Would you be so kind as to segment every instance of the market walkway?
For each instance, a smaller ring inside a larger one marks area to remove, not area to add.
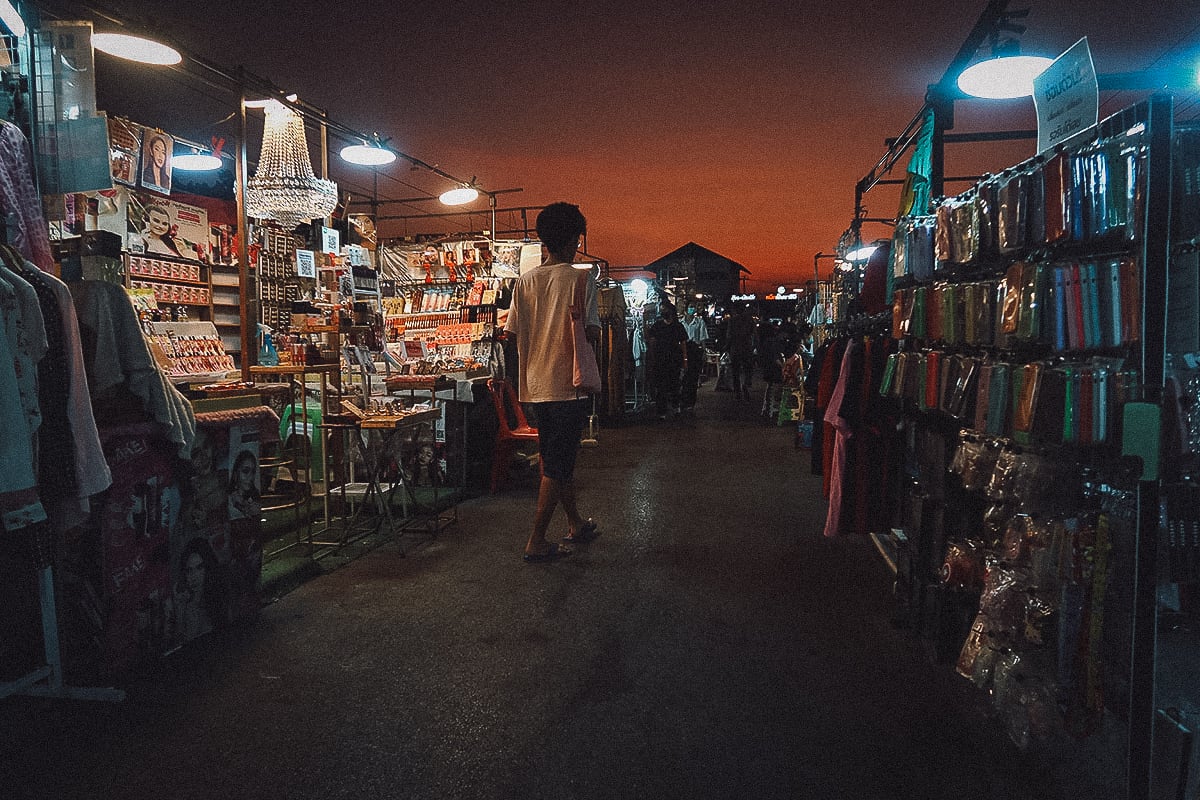
[[[1067,791],[1049,769],[1017,753],[986,713],[984,698],[946,667],[926,664],[906,633],[889,625],[889,572],[866,540],[822,540],[823,503],[804,452],[793,451],[789,432],[760,422],[752,405],[703,389],[698,419],[603,430],[599,447],[583,451],[580,468],[583,507],[600,522],[603,536],[560,564],[527,566],[519,558],[533,504],[531,475],[501,494],[462,504],[459,525],[402,559],[391,544],[310,582],[265,608],[255,626],[214,637],[132,687],[129,700],[118,706],[10,699],[0,702],[0,797],[7,798],[589,798],[908,798],[939,799],[1103,797]]]

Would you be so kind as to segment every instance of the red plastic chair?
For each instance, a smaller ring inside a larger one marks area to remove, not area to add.
[[[493,461],[491,475],[491,493],[496,493],[507,477],[514,454],[523,442],[532,442],[536,445],[538,438],[537,428],[531,427],[518,400],[516,392],[508,382],[502,379],[489,379],[487,384],[497,414],[498,426],[493,452]],[[515,420],[515,425],[510,423],[510,418]]]

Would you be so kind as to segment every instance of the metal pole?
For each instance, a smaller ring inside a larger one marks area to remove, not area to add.
[[[239,92],[238,122],[239,126],[239,140],[236,170],[237,237],[240,244],[238,251],[241,366],[242,381],[250,382],[250,368],[257,360],[256,331],[251,336],[251,326],[257,326],[257,319],[250,319],[251,305],[249,293],[251,277],[249,230],[246,208],[245,194],[247,185],[247,135],[246,90],[243,82]]]
[[[1131,638],[1128,750],[1128,799],[1150,800],[1153,779],[1154,731],[1156,696],[1158,534],[1160,514],[1160,489],[1158,480],[1140,480],[1138,486],[1138,521],[1134,563],[1133,610]],[[1149,102],[1148,125],[1150,136],[1147,158],[1148,188],[1144,216],[1143,271],[1141,353],[1144,400],[1161,407],[1165,376],[1166,330],[1165,311],[1169,288],[1168,282],[1172,181],[1172,97],[1156,94]]]

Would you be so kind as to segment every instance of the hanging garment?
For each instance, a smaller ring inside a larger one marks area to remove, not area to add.
[[[120,399],[125,392],[140,400],[141,412],[166,427],[168,440],[177,446],[179,458],[189,459],[195,431],[195,419],[190,404],[168,380],[153,358],[145,341],[133,307],[123,287],[100,281],[83,281],[72,284],[71,289],[78,315],[90,390],[94,405],[99,406]]]
[[[854,399],[853,387],[856,353],[862,349],[858,342],[851,341],[846,347],[839,371],[839,376],[823,418],[825,423],[834,430],[834,440],[831,448],[830,467],[827,479],[829,483],[828,506],[824,536],[833,537],[841,533],[844,515],[844,487],[848,465],[848,445],[853,433],[850,421],[841,415],[848,398]]]
[[[104,456],[90,397],[79,324],[71,293],[66,284],[50,273],[39,272],[29,275],[51,289],[56,300],[62,323],[64,350],[68,375],[68,414],[74,452],[75,484],[79,498],[86,498],[106,490],[112,482],[110,469]]]
[[[31,436],[35,434],[41,423],[41,414],[38,402],[37,381],[37,365],[48,349],[44,324],[36,293],[28,282],[4,266],[0,264],[0,310],[3,314],[3,328],[12,355],[23,417]]]
[[[40,485],[58,487],[55,506],[64,505],[67,499],[81,501],[106,489],[111,484],[111,473],[104,458],[88,392],[77,319],[72,299],[66,284],[50,274],[41,271],[31,262],[22,260],[13,247],[0,245],[0,258],[30,284],[35,292],[44,317],[46,334],[50,349],[38,365],[38,393],[43,422],[39,432],[38,471]],[[87,512],[86,502],[75,503],[83,514]]]
[[[43,271],[50,272],[55,266],[48,239],[48,227],[42,213],[42,199],[34,184],[31,166],[32,162],[29,144],[18,126],[0,119],[0,209],[6,216],[9,243],[16,247],[19,252]]]
[[[17,290],[12,282],[0,277],[0,416],[10,428],[0,439],[0,520],[5,531],[16,531],[47,519],[39,497],[34,464],[35,432],[29,412],[30,400],[36,405],[36,375],[29,351],[19,352],[16,343],[19,339],[26,348],[34,332],[27,324]],[[41,342],[45,342],[44,329],[41,333]]]

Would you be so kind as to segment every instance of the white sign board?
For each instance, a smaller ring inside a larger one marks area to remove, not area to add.
[[[316,279],[316,264],[314,252],[309,250],[296,250],[296,268],[298,277],[312,278]]]
[[[1034,98],[1038,121],[1038,153],[1045,152],[1075,135],[1097,124],[1099,103],[1096,73],[1086,36],[1060,56],[1040,75],[1034,79]]]
[[[322,227],[322,252],[327,254],[338,255],[340,252],[340,231],[334,228]]]

